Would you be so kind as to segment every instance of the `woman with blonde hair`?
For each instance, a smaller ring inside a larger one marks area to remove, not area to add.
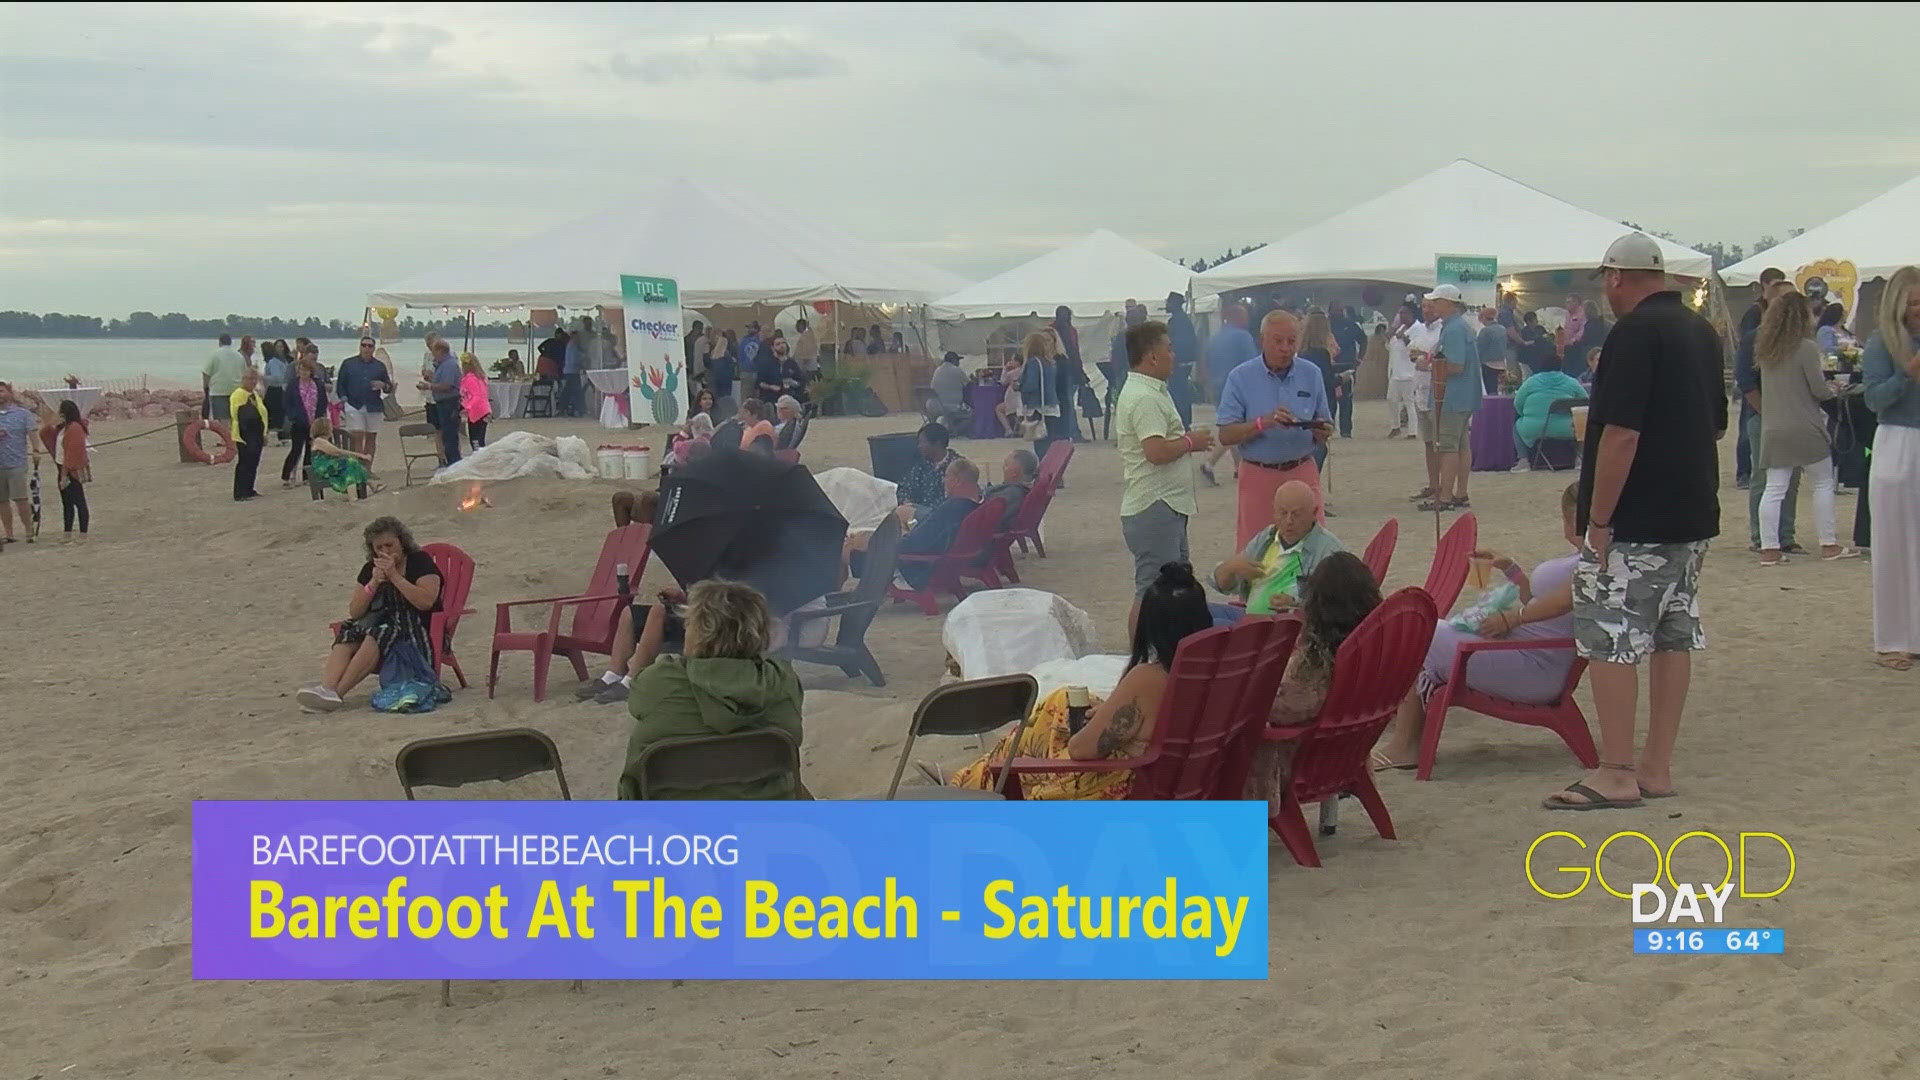
[[[1877,663],[1895,670],[1908,671],[1920,654],[1920,268],[1905,265],[1891,276],[1882,295],[1877,330],[1863,352],[1864,401],[1878,417],[1865,496],[1871,503],[1873,618]]]
[[[1027,335],[1023,343],[1022,353],[1024,360],[1018,391],[1029,422],[1040,422],[1044,432],[1033,441],[1035,455],[1044,460],[1046,452],[1055,440],[1068,436],[1064,423],[1057,380],[1052,337],[1044,331],[1037,331]]]
[[[283,395],[283,412],[289,447],[282,469],[283,487],[290,488],[296,486],[295,471],[311,467],[313,438],[316,427],[326,427],[329,416],[329,402],[326,388],[318,376],[317,347],[309,345],[293,365],[291,376]]]
[[[461,409],[465,416],[470,449],[476,451],[486,446],[488,421],[492,415],[487,381],[476,356],[472,352],[462,353],[460,362],[462,373],[460,385]]]
[[[773,620],[763,595],[747,585],[710,579],[689,589],[683,611],[684,646],[680,655],[663,654],[633,676],[627,702],[634,722],[618,786],[618,799],[640,799],[640,758],[646,749],[662,740],[736,733],[771,727],[786,732],[797,743],[801,740],[803,690],[789,663],[767,657],[773,634]],[[806,797],[796,778],[784,776],[745,783],[725,783],[647,792],[652,799],[789,799]]]
[[[1785,563],[1780,537],[1782,509],[1794,468],[1802,469],[1813,490],[1814,514],[1822,545],[1821,558],[1828,561],[1856,557],[1858,553],[1838,543],[1835,516],[1835,474],[1822,403],[1837,394],[1823,376],[1821,351],[1814,341],[1810,308],[1802,294],[1790,290],[1768,305],[1755,339],[1755,360],[1762,374],[1761,437],[1754,468],[1765,473],[1765,490],[1760,503],[1760,563],[1767,568]]]
[[[1336,360],[1340,358],[1340,345],[1332,330],[1330,318],[1321,307],[1310,308],[1303,326],[1297,356],[1312,362],[1322,375],[1330,411],[1337,413],[1341,382],[1336,371]]]

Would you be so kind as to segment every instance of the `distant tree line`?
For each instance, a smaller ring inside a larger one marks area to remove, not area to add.
[[[1719,242],[1691,243],[1681,240],[1670,232],[1651,230],[1631,221],[1622,221],[1626,226],[1649,235],[1683,245],[1710,256],[1715,270],[1720,270],[1778,245],[1782,241],[1771,234],[1763,235],[1749,247]],[[1805,229],[1793,228],[1788,231],[1788,239],[1799,236]],[[1790,272],[1793,267],[1782,267]]]
[[[359,320],[244,316],[231,314],[219,319],[195,319],[179,312],[159,315],[141,310],[124,317],[107,320],[94,316],[0,310],[0,337],[90,338],[95,337],[147,339],[158,338],[216,338],[220,333],[270,339],[349,337],[360,332]],[[432,330],[450,336],[464,336],[466,329],[464,317],[419,321],[407,316],[397,321],[402,338],[417,339]],[[476,323],[475,334],[480,337],[506,338],[508,323]]]
[[[1199,273],[1228,261],[1266,246],[1265,241],[1257,244],[1248,245],[1236,250],[1229,248],[1224,254],[1210,261],[1203,257],[1194,259],[1190,264],[1185,260],[1180,260],[1180,264],[1186,267],[1195,273]]]

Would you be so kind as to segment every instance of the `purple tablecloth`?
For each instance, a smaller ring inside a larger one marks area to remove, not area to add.
[[[1471,463],[1473,471],[1508,471],[1515,465],[1517,458],[1513,439],[1515,420],[1514,399],[1509,395],[1489,395],[1484,398],[1472,421],[1470,435]]]
[[[984,385],[976,384],[967,387],[966,398],[973,417],[972,437],[978,439],[996,438],[1004,432],[996,417],[995,409],[1004,398],[1004,390],[998,383]]]

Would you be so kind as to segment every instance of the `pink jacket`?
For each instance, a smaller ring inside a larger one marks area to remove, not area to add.
[[[460,385],[461,402],[467,420],[471,423],[479,422],[488,418],[491,412],[487,381],[483,378],[470,372],[463,374]]]

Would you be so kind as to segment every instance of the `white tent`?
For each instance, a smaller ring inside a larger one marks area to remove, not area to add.
[[[1920,264],[1920,175],[1819,226],[1724,269],[1720,275],[1729,286],[1754,284],[1765,267],[1778,267],[1791,275],[1797,268],[1826,258],[1853,262],[1861,284],[1891,275],[1902,266]]]
[[[930,310],[934,318],[944,320],[1035,315],[1049,320],[1058,305],[1071,307],[1077,319],[1124,313],[1124,302],[1132,297],[1157,310],[1169,293],[1186,293],[1191,274],[1187,269],[1103,228],[1082,238],[936,301]]]
[[[1289,281],[1326,280],[1384,281],[1425,287],[1435,284],[1434,255],[1442,253],[1496,256],[1501,275],[1595,268],[1609,244],[1627,230],[1621,223],[1587,211],[1463,158],[1418,179],[1194,277],[1195,294],[1210,294]],[[1711,272],[1710,256],[1661,239],[1671,273],[1701,278]]]
[[[871,304],[922,304],[957,290],[966,281],[930,265],[888,252],[876,243],[858,240],[742,194],[712,189],[681,179],[651,195],[637,194],[634,201],[492,250],[474,252],[369,295],[370,306],[446,307],[455,309],[545,307],[583,308],[621,304],[620,274],[654,272],[678,278],[683,306],[690,308],[825,301]]]

